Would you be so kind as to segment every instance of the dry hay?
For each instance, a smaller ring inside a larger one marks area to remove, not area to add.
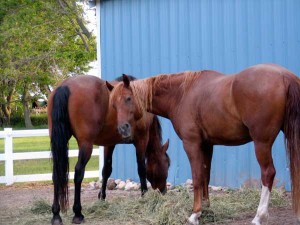
[[[179,187],[163,196],[156,191],[151,190],[146,193],[144,197],[117,197],[108,202],[106,201],[97,201],[91,204],[83,204],[83,213],[86,219],[86,224],[122,224],[131,225],[135,224],[144,225],[178,225],[185,224],[186,220],[191,213],[193,200],[193,193],[185,188]],[[211,223],[220,223],[243,217],[243,215],[251,213],[254,217],[260,198],[260,191],[252,189],[241,189],[239,190],[231,190],[223,191],[212,194],[210,198],[211,206],[204,209],[201,218],[202,223],[206,224]],[[31,209],[30,221],[23,220],[24,224],[48,224],[51,218],[51,208],[50,204],[42,200],[38,200],[34,204]],[[290,204],[285,192],[276,189],[272,191],[270,207],[285,207]],[[69,210],[67,214],[62,215],[65,224],[70,224],[73,214],[72,210]]]

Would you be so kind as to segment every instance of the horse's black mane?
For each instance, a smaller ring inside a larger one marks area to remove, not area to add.
[[[133,76],[129,75],[126,76],[128,77],[130,81],[136,80],[137,78]],[[119,81],[119,82],[123,81],[123,77],[121,76],[116,78],[115,77],[115,81]]]

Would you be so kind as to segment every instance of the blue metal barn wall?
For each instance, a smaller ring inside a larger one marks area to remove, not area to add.
[[[171,0],[106,0],[100,2],[101,10],[101,31],[102,79],[112,80],[123,73],[131,74],[137,77],[142,78],[162,73],[169,73],[190,70],[214,69],[228,74],[237,72],[251,65],[266,62],[271,62],[283,65],[300,76],[300,0]],[[215,146],[212,168],[211,184],[233,187],[239,187],[249,182],[260,181],[260,171],[254,155],[253,143],[237,147]],[[168,180],[173,183],[179,184],[191,177],[190,167],[181,142],[173,130],[171,123],[165,119],[162,119],[163,129],[163,140],[171,139],[170,147],[168,152],[172,162]],[[112,177],[138,179],[134,147],[129,145],[120,145],[115,152],[113,162],[113,172]],[[276,178],[278,184],[290,189],[289,173],[284,148],[283,137],[281,133],[273,146],[273,155],[277,171]]]

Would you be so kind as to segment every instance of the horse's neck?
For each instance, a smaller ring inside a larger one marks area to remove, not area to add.
[[[185,89],[182,85],[185,79],[185,75],[183,74],[174,74],[162,75],[150,78],[149,79],[151,86],[151,107],[147,110],[153,113],[162,116],[166,118],[170,118],[170,113],[176,111],[178,104],[181,100],[181,98],[184,94]]]

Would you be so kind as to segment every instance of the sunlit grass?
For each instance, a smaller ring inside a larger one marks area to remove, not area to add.
[[[17,138],[13,138],[13,150],[15,153],[18,152],[24,152],[43,151],[49,151],[50,149],[50,139],[47,135],[42,137],[33,137]],[[69,149],[78,149],[77,143],[74,137],[73,136],[70,140],[69,145]],[[4,153],[4,139],[0,139],[0,153]]]

